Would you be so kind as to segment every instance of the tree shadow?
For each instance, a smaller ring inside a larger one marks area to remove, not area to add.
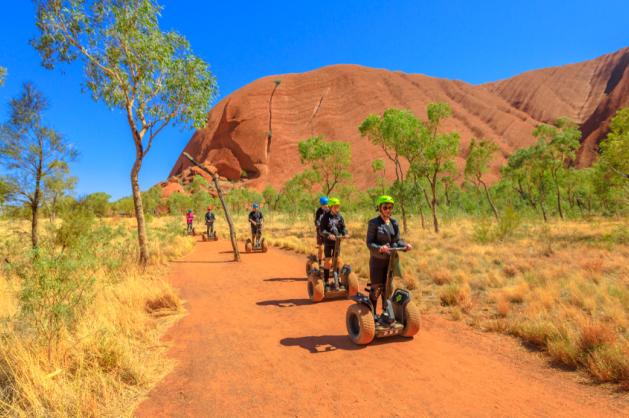
[[[366,347],[356,345],[349,339],[347,335],[324,335],[320,336],[309,336],[293,338],[285,338],[280,340],[280,344],[288,347],[297,346],[307,350],[313,354],[326,353],[341,350],[350,351],[363,349]]]
[[[206,261],[196,260],[174,260],[176,261],[171,261],[171,263],[184,264],[189,264],[187,263],[196,264],[218,264],[229,263],[233,263],[236,261],[232,260],[210,260]]]
[[[286,278],[274,278],[264,279],[265,282],[304,282],[308,280],[307,278],[299,277],[290,277]]]
[[[263,254],[265,253],[261,251],[257,251],[247,252],[241,249],[239,249],[239,254],[242,256],[246,256],[258,254]],[[233,254],[233,250],[230,250],[226,251],[220,251],[217,253],[222,254]]]

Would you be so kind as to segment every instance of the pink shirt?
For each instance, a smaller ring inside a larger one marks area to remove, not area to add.
[[[186,216],[187,223],[192,223],[194,218],[194,214],[192,213],[187,213]]]

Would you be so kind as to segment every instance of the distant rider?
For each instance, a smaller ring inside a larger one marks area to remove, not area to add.
[[[263,215],[259,209],[259,203],[253,203],[252,210],[249,214],[248,219],[251,225],[252,242],[255,242],[255,237],[259,232],[261,233],[262,226],[263,222]]]
[[[394,205],[394,199],[390,196],[384,195],[377,198],[376,204],[379,216],[370,220],[368,224],[368,230],[366,238],[366,243],[371,255],[369,264],[370,272],[370,292],[369,297],[375,311],[380,295],[382,298],[382,308],[383,312],[385,308],[385,302],[388,295],[385,294],[386,279],[390,257],[390,248],[402,248],[409,251],[412,247],[400,238],[400,230],[397,221],[391,217]]]
[[[206,231],[208,237],[212,236],[214,233],[214,225],[215,219],[216,219],[214,214],[212,211],[212,206],[208,206],[207,211],[205,214],[205,221],[207,229],[207,233]]]
[[[187,228],[187,233],[193,233],[193,227],[194,215],[192,209],[188,209],[187,212],[186,216]]]
[[[318,252],[318,261],[320,266],[323,256],[323,237],[320,231],[320,225],[322,216],[330,210],[328,206],[329,200],[327,196],[323,196],[319,198],[320,207],[315,211],[314,223],[316,231],[316,240]]]
[[[345,222],[340,212],[340,207],[341,201],[337,198],[329,198],[328,205],[330,210],[322,215],[320,222],[320,232],[324,239],[324,254],[325,258],[323,267],[324,279],[329,285],[330,269],[336,267],[332,265],[332,259],[334,256],[336,237],[348,237],[349,235],[345,225]]]

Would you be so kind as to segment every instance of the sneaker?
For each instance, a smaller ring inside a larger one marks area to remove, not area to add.
[[[386,312],[379,316],[380,323],[383,325],[387,326],[393,323],[394,321],[394,319],[390,318],[387,314]]]

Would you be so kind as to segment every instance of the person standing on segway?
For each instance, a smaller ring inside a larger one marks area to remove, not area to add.
[[[380,317],[376,316],[377,319],[385,322],[393,320],[392,318],[385,318],[384,312],[387,295],[385,293],[385,288],[390,257],[390,248],[402,248],[409,251],[412,247],[400,238],[400,230],[397,221],[391,217],[394,205],[394,200],[391,196],[383,195],[377,198],[376,205],[379,216],[370,220],[368,224],[368,230],[366,238],[366,243],[371,255],[369,264],[370,272],[370,289],[369,298],[373,306],[375,312],[379,297],[382,297],[382,305],[383,313]]]
[[[216,219],[214,214],[212,211],[212,206],[208,206],[207,211],[205,214],[205,221],[207,229],[206,233],[208,238],[212,236],[211,233],[213,234],[214,230],[213,226],[214,226],[215,219]]]
[[[320,207],[315,211],[314,223],[316,231],[316,240],[318,252],[317,259],[320,266],[323,256],[323,242],[324,240],[320,230],[320,225],[323,215],[329,211],[329,207],[328,206],[329,200],[327,196],[323,196],[319,198]]]
[[[192,233],[193,231],[193,227],[194,215],[192,209],[188,209],[187,212],[186,216],[187,228],[187,233]]]
[[[262,227],[263,220],[263,216],[259,209],[259,203],[253,203],[252,210],[249,214],[248,218],[251,225],[252,242],[256,243],[255,242],[255,238],[257,234]]]
[[[332,257],[334,257],[335,243],[338,237],[348,237],[349,235],[345,225],[344,219],[340,213],[340,207],[341,201],[337,198],[330,198],[328,202],[329,211],[323,214],[320,223],[320,230],[324,240],[324,254],[325,258],[323,272],[324,280],[329,286],[330,269],[337,266],[332,266]]]

